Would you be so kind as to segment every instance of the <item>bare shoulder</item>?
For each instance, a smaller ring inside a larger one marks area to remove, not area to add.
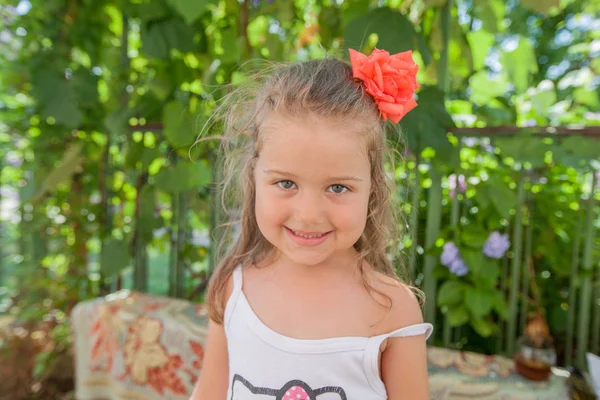
[[[374,293],[375,297],[384,307],[384,312],[385,318],[379,323],[380,327],[381,333],[385,333],[411,325],[422,323],[423,319],[419,298],[415,289],[408,285],[392,277],[388,276],[376,271],[372,271],[370,281],[372,286],[376,293]]]

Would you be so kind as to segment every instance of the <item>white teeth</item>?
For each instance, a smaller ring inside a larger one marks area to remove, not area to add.
[[[300,232],[293,231],[295,235],[305,238],[318,238],[323,236],[325,234],[320,234],[306,235],[299,233]]]

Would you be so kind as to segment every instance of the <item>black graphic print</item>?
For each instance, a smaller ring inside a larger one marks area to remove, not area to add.
[[[348,400],[343,388],[330,386],[317,389],[313,389],[307,384],[300,380],[293,380],[287,383],[281,389],[274,389],[262,387],[256,387],[241,376],[237,374],[233,377],[232,384],[232,395],[231,400]]]

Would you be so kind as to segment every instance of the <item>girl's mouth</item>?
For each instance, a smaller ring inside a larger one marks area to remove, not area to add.
[[[292,241],[297,244],[303,246],[315,246],[320,244],[326,240],[330,235],[333,231],[325,232],[308,232],[296,231],[286,227],[285,228]]]

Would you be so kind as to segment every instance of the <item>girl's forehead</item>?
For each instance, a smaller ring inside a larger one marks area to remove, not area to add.
[[[295,170],[313,174],[317,173],[321,175],[326,173],[339,174],[343,172],[352,172],[356,175],[370,175],[370,165],[367,154],[367,142],[366,135],[359,133],[355,127],[345,121],[328,120],[324,118],[310,117],[302,120],[277,116],[268,120],[262,127],[260,134],[261,146],[259,160],[269,168]]]

